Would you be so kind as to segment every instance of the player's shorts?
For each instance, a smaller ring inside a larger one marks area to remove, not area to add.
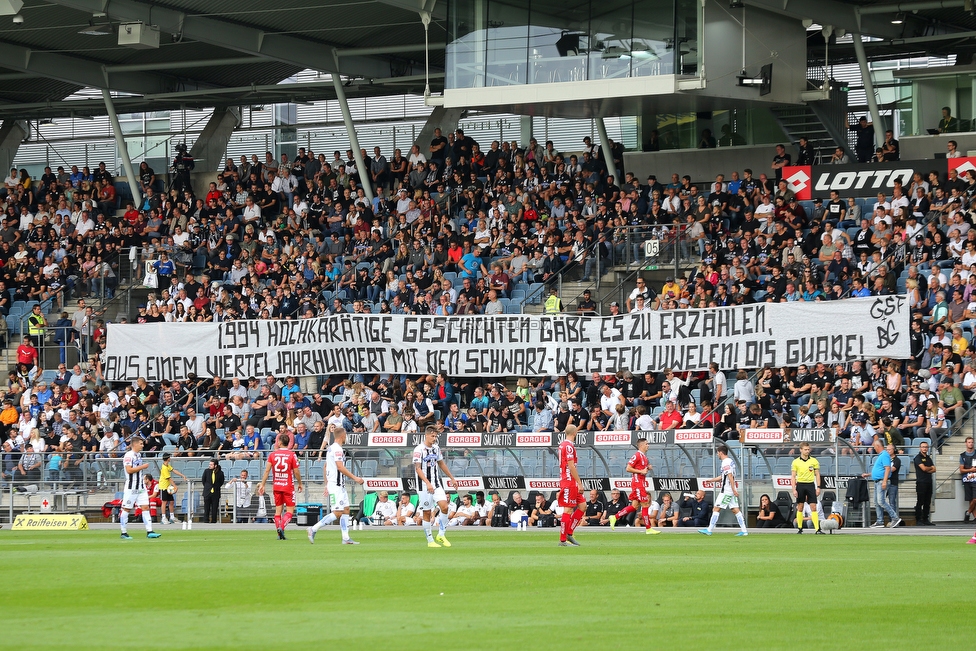
[[[350,505],[348,495],[346,489],[338,486],[330,485],[328,488],[330,507],[333,512],[346,510]]]
[[[425,490],[418,491],[418,502],[417,509],[423,511],[433,511],[437,508],[437,504],[447,500],[447,494],[443,488],[437,487],[432,493]]]
[[[721,509],[735,509],[739,508],[738,498],[734,495],[730,493],[723,493],[725,492],[719,494],[715,506]]]
[[[805,503],[813,505],[817,503],[816,488],[814,483],[797,483],[796,486],[797,495],[796,504]]]
[[[275,489],[273,492],[273,497],[275,506],[280,506],[293,507],[296,505],[294,491],[292,490],[286,491],[282,491]]]
[[[646,483],[643,482],[639,483],[632,481],[631,486],[631,490],[627,498],[632,501],[637,501],[642,503],[648,501],[648,496]]]
[[[149,507],[149,499],[148,492],[144,489],[126,489],[123,494],[122,503],[122,508],[126,510],[131,510],[134,506],[145,507]]]
[[[174,502],[175,500],[174,495],[163,489],[160,489],[159,492],[160,500],[163,502]]]
[[[964,500],[968,502],[976,499],[976,483],[972,482],[964,482],[962,483],[964,494]]]
[[[580,491],[578,486],[575,482],[562,480],[560,486],[558,497],[558,505],[567,508],[574,508],[585,501]]]

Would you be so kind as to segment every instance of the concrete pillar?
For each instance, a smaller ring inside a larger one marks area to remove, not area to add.
[[[421,152],[425,157],[429,155],[429,147],[432,140],[435,128],[440,128],[445,138],[448,133],[455,131],[464,112],[464,109],[449,109],[442,107],[435,107],[431,113],[427,121],[417,137],[415,144],[419,146]],[[484,146],[482,150],[487,150],[488,146]]]
[[[608,173],[613,176],[616,184],[620,183],[621,179],[620,175],[614,164],[613,158],[608,136],[603,118],[600,117],[595,119],[600,146],[600,150],[601,158],[605,163]]]
[[[861,37],[860,33],[854,33],[852,36],[855,53],[859,66],[866,96],[874,128],[875,142],[875,147],[883,141],[886,128],[885,124],[882,120],[879,109],[876,96]]]
[[[12,166],[20,145],[28,134],[28,127],[26,123],[22,121],[8,119],[3,121],[2,126],[0,126],[0,169],[6,178]]]
[[[138,175],[135,173],[120,124],[114,106],[110,92],[106,89],[102,89],[103,98],[112,126],[118,152],[121,157],[129,188],[133,198],[133,204],[140,207],[142,203],[142,198]]]
[[[523,147],[527,147],[530,139],[533,137],[533,125],[532,116],[520,116],[520,135],[519,144]]]
[[[195,169],[201,171],[212,172],[223,169],[227,145],[233,132],[240,125],[240,116],[237,108],[215,108],[211,117],[189,151],[190,155],[195,159]]]
[[[363,189],[366,197],[371,204],[374,197],[370,176],[370,169],[362,154],[356,130],[353,122],[342,82],[338,73],[333,72],[331,75],[337,98],[347,131],[350,142],[350,147],[353,152],[360,178],[360,185]]]

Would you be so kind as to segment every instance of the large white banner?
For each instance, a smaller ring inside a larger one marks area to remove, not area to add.
[[[537,376],[620,371],[705,370],[712,361],[724,369],[821,363],[841,363],[877,357],[904,358],[910,356],[908,303],[902,295],[818,303],[766,303],[724,308],[635,313],[611,317],[513,315],[457,317],[349,314],[301,320],[248,320],[213,323],[109,324],[103,366],[106,379],[113,381],[184,379],[191,373],[201,377],[304,376],[339,373],[392,374],[446,373],[450,376]]]

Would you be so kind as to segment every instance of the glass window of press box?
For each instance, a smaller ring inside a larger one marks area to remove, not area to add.
[[[698,74],[698,43],[700,2],[696,0],[464,0],[451,0],[449,4],[446,88],[451,89],[643,77],[661,75],[694,76]]]

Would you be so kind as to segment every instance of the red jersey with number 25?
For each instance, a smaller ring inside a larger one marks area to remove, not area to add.
[[[279,449],[270,453],[268,457],[268,463],[271,464],[273,482],[273,486],[276,491],[285,492],[294,491],[294,469],[298,467],[298,462],[294,451],[287,449]]]
[[[627,464],[635,470],[646,470],[649,464],[646,456],[642,451],[636,451]],[[646,485],[646,475],[638,473],[632,473],[632,485]]]
[[[575,466],[578,462],[578,458],[574,444],[568,440],[564,440],[559,445],[560,480],[575,482],[569,468],[569,462],[572,462]]]

